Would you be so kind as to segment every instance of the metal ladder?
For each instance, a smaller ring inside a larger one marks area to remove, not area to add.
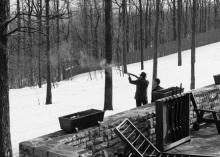
[[[152,142],[147,139],[133,123],[127,118],[128,119],[126,119],[114,129],[115,133],[120,136],[123,141],[127,144],[129,145],[132,150],[132,154],[134,155],[129,155],[129,157],[131,156],[134,157],[207,157],[209,156],[193,155],[179,154],[165,153],[161,152],[156,148]],[[210,155],[209,157],[211,157]]]
[[[129,119],[125,119],[120,125],[115,128],[115,132],[132,148],[133,153],[139,157],[144,157],[148,156],[151,157],[155,157],[159,155],[160,153],[160,151],[144,136],[134,125]]]

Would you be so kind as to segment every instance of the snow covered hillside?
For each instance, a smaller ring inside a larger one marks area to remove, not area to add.
[[[45,105],[46,87],[44,85],[42,89],[36,87],[32,88],[14,89],[10,90],[10,103],[11,129],[13,151],[18,157],[18,143],[27,140],[53,132],[60,130],[58,118],[60,116],[92,108],[99,109],[103,109],[104,95],[104,73],[101,71],[96,71],[91,73],[93,79],[91,80],[88,73],[78,75],[67,81],[63,81],[58,84],[57,87],[52,89],[53,105]],[[179,86],[181,82],[186,91],[188,91],[190,86],[190,75],[191,71],[190,64],[190,50],[188,50],[183,52],[183,66],[179,67],[177,65],[177,54],[170,55],[165,57],[159,58],[158,63],[158,76],[161,80],[161,86],[165,88],[172,86]],[[213,77],[214,74],[220,74],[220,42],[204,46],[196,49],[196,88],[211,84],[214,82]],[[134,92],[135,94],[135,86],[128,83],[127,75],[121,76],[119,71],[115,67],[113,70],[113,103],[114,111],[108,111],[105,115],[109,115],[130,109],[135,107]],[[150,82],[150,85],[148,89],[148,97],[150,100],[150,96],[152,77],[152,60],[144,62],[145,70],[147,77]],[[140,67],[140,63],[136,63],[128,66],[128,71],[137,75],[141,72]]]

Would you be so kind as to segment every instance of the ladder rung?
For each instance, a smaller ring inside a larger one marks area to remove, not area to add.
[[[143,155],[146,153],[150,146],[149,144],[148,147],[144,150]]]
[[[122,131],[121,130],[122,135],[131,125],[130,124]]]
[[[144,144],[146,140],[144,139],[143,141],[137,149],[139,150],[143,144]]]
[[[127,139],[131,137],[130,136],[137,130],[133,130],[129,136],[128,135]]]
[[[152,156],[155,152],[155,150],[153,150],[150,156]]]
[[[124,125],[129,121],[126,121],[118,128],[121,129],[125,126]]]
[[[133,144],[137,141],[140,136],[140,133],[137,137],[132,143]]]
[[[140,157],[144,155],[152,156],[150,157],[156,156],[163,157],[163,153],[162,155],[159,150],[144,136],[141,132],[129,119],[125,119],[119,126],[115,128],[116,133],[118,133],[123,140],[125,140],[126,143],[129,144],[133,151],[135,151]],[[144,154],[141,153],[144,152]]]

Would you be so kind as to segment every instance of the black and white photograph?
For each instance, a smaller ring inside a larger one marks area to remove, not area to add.
[[[0,157],[220,157],[220,0],[0,0]]]

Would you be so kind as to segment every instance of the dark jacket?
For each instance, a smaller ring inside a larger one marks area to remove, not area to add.
[[[158,85],[159,86],[157,86],[151,91],[158,91],[164,89],[162,87]]]
[[[156,101],[158,99],[158,95],[157,97],[158,93],[157,92],[163,89],[162,87],[158,85],[159,86],[157,86],[152,90],[152,94],[151,101],[152,102]]]
[[[135,99],[140,101],[147,100],[145,101],[149,100],[147,98],[147,89],[149,82],[148,80],[140,78],[136,80],[131,80],[130,76],[129,78],[129,82],[132,84],[136,85],[136,88]]]

